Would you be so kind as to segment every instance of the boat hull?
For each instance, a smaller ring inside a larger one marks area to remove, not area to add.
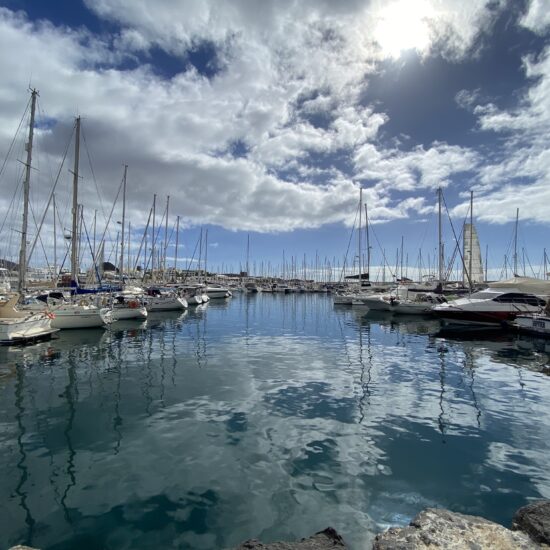
[[[520,331],[547,337],[550,337],[550,316],[546,315],[539,315],[535,314],[533,315],[518,315],[515,320],[514,326],[520,330]]]
[[[5,345],[23,343],[48,338],[58,330],[51,328],[51,318],[46,315],[39,314],[27,317],[19,318],[0,318],[0,344]]]
[[[168,311],[183,310],[188,307],[188,303],[186,299],[177,297],[170,297],[169,299],[147,298],[146,308],[148,312],[163,311]]]
[[[72,329],[91,328],[100,327],[105,325],[100,313],[100,310],[96,308],[92,309],[71,308],[69,309],[62,309],[54,310],[54,317],[51,322],[51,327],[57,329],[63,330]]]

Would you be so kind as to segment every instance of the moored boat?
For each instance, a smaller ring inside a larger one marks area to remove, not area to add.
[[[445,303],[437,305],[433,309],[435,314],[448,324],[471,325],[492,325],[505,324],[515,320],[518,315],[540,313],[546,302],[538,296],[514,290],[501,290],[497,288],[489,288],[482,291]]]

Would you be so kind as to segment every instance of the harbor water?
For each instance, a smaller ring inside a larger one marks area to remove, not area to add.
[[[151,315],[144,324],[130,321],[113,324],[111,329],[64,331],[51,341],[25,347],[0,349],[0,548],[22,543],[46,550],[146,549],[153,548],[212,549],[231,547],[251,537],[269,541],[304,537],[333,525],[352,549],[368,548],[375,534],[389,525],[404,525],[423,508],[434,506],[479,515],[509,526],[514,511],[534,498],[550,498],[550,376],[550,342],[505,333],[465,337],[442,334],[437,320],[375,316],[360,308],[334,307],[330,296],[318,294],[244,294],[179,313]]]

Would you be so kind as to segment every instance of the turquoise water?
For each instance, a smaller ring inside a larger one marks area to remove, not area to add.
[[[21,542],[45,549],[144,549],[164,547],[205,549],[230,547],[252,536],[267,541],[301,538],[331,524],[353,549],[366,548],[375,533],[389,525],[403,525],[426,506],[442,506],[509,524],[514,510],[533,498],[550,497],[550,427],[550,378],[540,371],[550,364],[550,342],[497,334],[477,341],[441,337],[437,321],[365,316],[365,310],[334,307],[329,295],[243,295],[187,313],[152,316],[143,324],[129,322],[109,330],[61,332],[58,339],[30,347],[0,349],[0,549]]]

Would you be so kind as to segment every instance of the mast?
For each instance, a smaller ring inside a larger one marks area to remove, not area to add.
[[[402,281],[403,279],[403,272],[404,252],[404,237],[403,235],[401,241],[400,260],[400,277]]]
[[[470,193],[470,230],[469,256],[468,277],[470,284],[470,289],[472,292],[473,286],[473,275],[472,271],[473,251],[473,190]]]
[[[204,280],[206,283],[207,273],[207,261],[208,241],[208,228],[206,228],[205,233],[205,249],[204,268]]]
[[[52,197],[53,199],[53,214],[54,218],[53,222],[54,236],[54,263],[53,280],[57,282],[57,234],[56,213],[56,209],[55,192]]]
[[[370,274],[371,252],[370,241],[369,230],[368,211],[367,204],[366,200],[364,205],[365,211],[365,221],[366,235],[367,257],[367,269],[368,279],[370,280],[371,279]]]
[[[97,214],[97,210],[98,209],[94,210],[93,233],[93,248],[94,262],[97,256],[96,251],[96,230]]]
[[[438,258],[438,265],[439,281],[443,283],[444,275],[444,257],[442,235],[442,189],[438,187],[438,245],[439,249]]]
[[[124,255],[125,233],[125,228],[126,206],[126,193],[127,173],[128,165],[124,165],[123,188],[123,207],[122,212],[121,235],[120,260],[119,267],[120,281],[123,282],[124,262]]]
[[[179,229],[180,217],[178,214],[177,218],[176,227],[176,237],[175,252],[174,267],[174,271],[175,279],[177,282],[177,264],[178,258],[179,236]]]
[[[127,262],[128,276],[130,276],[131,266],[131,257],[130,253],[131,241],[131,223],[129,220],[128,225],[128,230],[127,251]]]
[[[359,215],[359,219],[358,242],[358,258],[359,276],[358,280],[359,284],[359,288],[361,289],[362,279],[362,273],[361,250],[361,239],[362,217],[362,187],[360,187]]]
[[[78,287],[77,277],[78,275],[78,216],[79,211],[78,204],[78,183],[79,159],[80,137],[80,128],[81,120],[79,116],[76,120],[75,147],[73,175],[73,192],[72,215],[71,253],[71,283],[75,282]]]
[[[519,208],[517,208],[516,213],[516,218],[514,236],[514,272],[513,277],[517,276],[518,271],[517,266],[518,259],[517,250],[518,230],[519,216]]]
[[[164,247],[163,260],[163,281],[167,280],[166,279],[166,260],[168,244],[168,222],[169,208],[170,196],[167,196],[166,208],[165,231]]]
[[[151,252],[151,280],[154,281],[155,279],[154,273],[155,257],[155,225],[156,203],[156,194],[154,194],[152,210],[152,229]]]
[[[249,256],[250,240],[250,236],[248,232],[247,237],[247,244],[246,263],[246,272],[248,278],[250,276],[249,269]]]
[[[199,283],[202,282],[201,269],[202,254],[203,236],[203,228],[201,225],[200,233],[199,248],[199,252],[198,271]]]
[[[21,235],[21,245],[19,261],[18,291],[20,295],[26,286],[27,257],[26,254],[27,239],[28,221],[29,201],[30,189],[30,180],[32,157],[32,147],[33,143],[36,102],[38,91],[34,88],[31,92],[31,107],[29,128],[28,141],[26,145],[27,157],[25,167],[25,177],[23,191],[23,217]]]

